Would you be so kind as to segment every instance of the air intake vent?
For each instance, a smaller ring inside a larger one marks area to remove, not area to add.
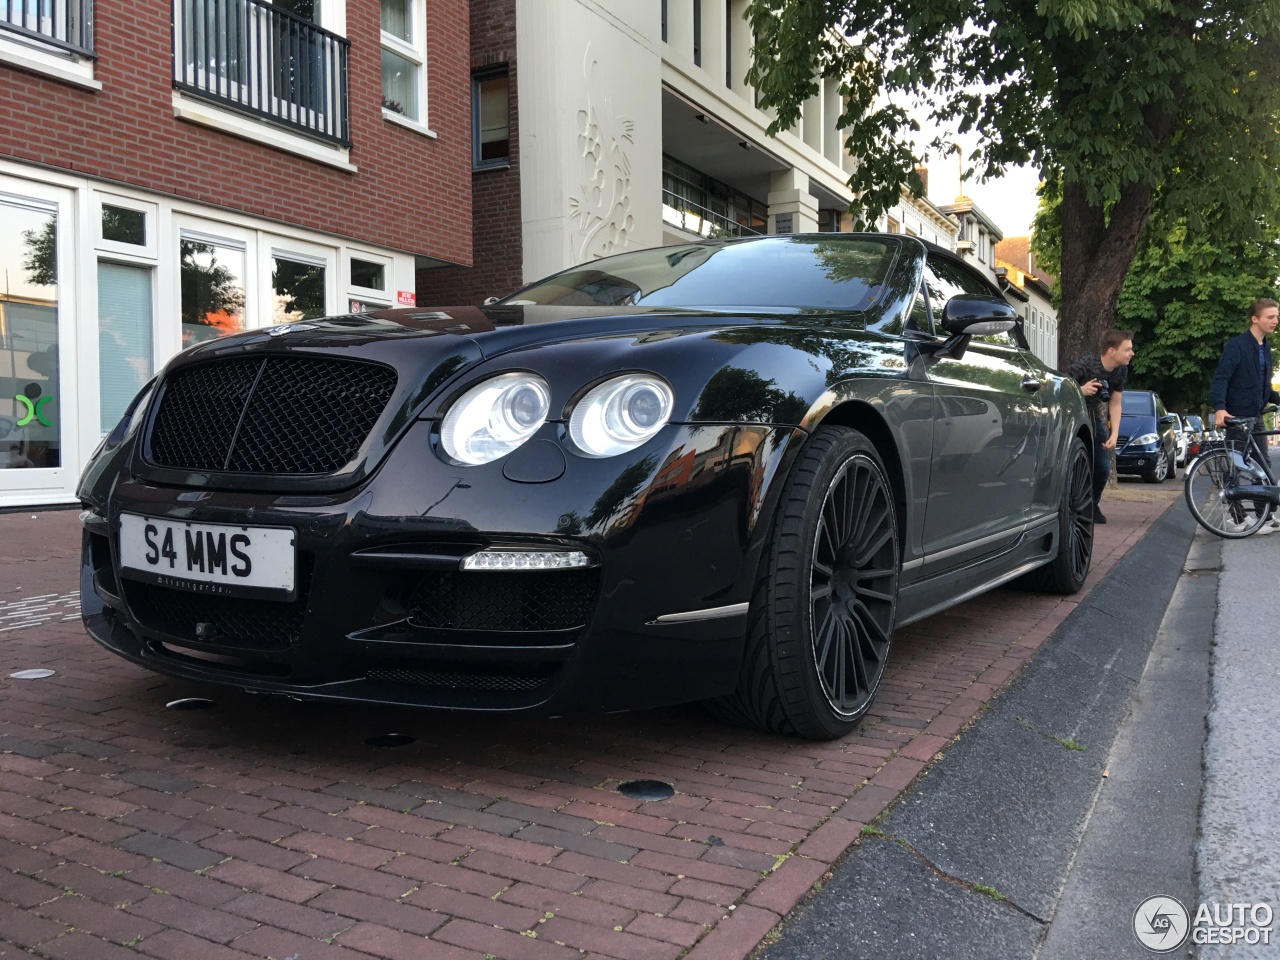
[[[213,362],[181,370],[165,383],[150,437],[148,459],[158,467],[264,475],[328,474],[336,471],[353,460],[389,401],[396,384],[396,372],[382,365],[342,359],[299,357],[271,357]]]

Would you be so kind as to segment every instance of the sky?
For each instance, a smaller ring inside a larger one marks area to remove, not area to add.
[[[1003,177],[980,183],[972,177],[960,185],[960,156],[969,157],[977,146],[977,137],[971,134],[961,135],[943,131],[928,118],[928,111],[917,105],[907,105],[907,111],[920,124],[921,130],[912,138],[917,149],[926,153],[925,165],[929,171],[928,199],[942,206],[955,202],[957,197],[963,195],[974,201],[981,211],[995,222],[1005,237],[1029,235],[1038,202],[1036,191],[1039,181],[1038,171],[1029,167],[1011,168]],[[949,142],[957,143],[963,148],[959,157],[955,151],[943,156],[925,146],[938,136],[941,131]]]

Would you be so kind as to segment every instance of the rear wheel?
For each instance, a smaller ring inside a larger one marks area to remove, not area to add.
[[[1217,449],[1202,455],[1186,471],[1184,492],[1187,503],[1195,519],[1208,530],[1221,537],[1235,539],[1247,537],[1261,528],[1271,515],[1272,507],[1271,503],[1228,499],[1227,494],[1237,486],[1238,476],[1231,450]]]
[[[834,739],[851,731],[868,711],[884,675],[895,615],[900,563],[897,519],[891,485],[875,448],[863,434],[849,427],[820,427],[806,445],[786,482],[750,608],[747,648],[736,692],[711,703],[712,712],[721,718],[814,739]]]
[[[1094,537],[1092,476],[1093,464],[1089,449],[1081,438],[1074,441],[1068,461],[1069,468],[1060,503],[1058,552],[1054,560],[1021,578],[1019,587],[1068,595],[1077,592],[1083,585],[1090,569]]]

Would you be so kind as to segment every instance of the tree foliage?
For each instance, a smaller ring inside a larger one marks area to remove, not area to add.
[[[1211,236],[1192,230],[1183,218],[1168,226],[1154,218],[1123,287],[1117,307],[1117,326],[1134,330],[1136,355],[1132,368],[1134,384],[1159,391],[1169,408],[1197,414],[1209,410],[1208,386],[1226,340],[1246,330],[1249,303],[1259,296],[1277,297],[1277,279],[1280,275],[1280,228],[1272,228],[1261,240],[1243,240],[1231,234]]]
[[[1280,89],[1280,0],[889,0],[752,0],[747,14],[756,38],[749,80],[759,88],[761,106],[776,112],[771,132],[790,128],[822,77],[840,77],[847,107],[840,121],[859,166],[850,179],[856,215],[866,225],[895,202],[903,184],[920,191],[910,139],[918,128],[903,103],[921,104],[941,126],[978,135],[978,147],[970,158],[979,176],[999,175],[1011,164],[1034,163],[1058,197],[1061,356],[1079,354],[1113,323],[1116,302],[1158,192],[1162,213],[1198,232],[1228,229],[1257,238],[1260,209],[1271,210],[1278,190]]]

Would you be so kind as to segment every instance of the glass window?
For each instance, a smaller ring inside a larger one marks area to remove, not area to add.
[[[749,242],[665,247],[614,256],[576,267],[522,290],[504,303],[621,306],[753,306],[796,311],[813,310],[848,311],[866,309],[880,297],[894,256],[894,247],[880,240],[827,234],[822,240],[797,236]]]
[[[0,469],[57,467],[61,465],[58,312],[57,214],[51,209],[0,202],[0,275],[5,281],[0,290]]]
[[[323,264],[301,262],[276,255],[273,259],[273,299],[272,324],[292,322],[326,316],[326,271]]]
[[[184,348],[195,343],[242,331],[245,327],[244,323],[246,255],[244,249],[238,245],[183,237],[180,243],[180,268],[182,343]]]
[[[98,270],[99,360],[100,388],[100,428],[103,433],[109,432],[122,417],[129,403],[153,374],[153,301],[152,292],[153,272],[151,268],[101,261]]]
[[[351,286],[377,290],[386,290],[385,267],[382,263],[376,263],[352,257],[350,264],[350,272],[349,281]]]
[[[422,92],[425,60],[425,36],[421,21],[423,0],[381,0],[381,40],[382,104],[385,110],[419,122],[425,122]]]
[[[381,0],[381,28],[382,32],[407,43],[413,43],[412,26],[412,5],[411,0]]]
[[[507,164],[509,156],[509,100],[508,75],[505,68],[499,73],[490,73],[476,76],[473,80],[473,165],[477,167]]]
[[[115,206],[103,203],[102,208],[102,240],[140,246],[146,246],[146,214],[142,211]]]

